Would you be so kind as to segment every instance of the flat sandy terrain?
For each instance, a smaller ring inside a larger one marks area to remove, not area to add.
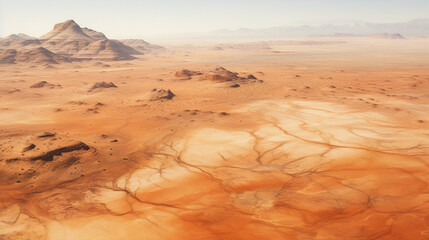
[[[0,65],[0,240],[35,239],[65,240],[124,239],[301,239],[316,240],[339,239],[429,239],[429,39],[390,40],[376,39],[326,39],[269,42],[269,48],[256,44],[243,43],[166,46],[167,50],[157,54],[147,54],[136,60],[109,62],[84,61],[47,66],[36,64]],[[186,80],[175,77],[176,71],[187,69],[204,73],[221,66],[242,76],[253,74],[259,81],[239,83],[240,87],[232,88],[229,82],[201,81],[199,74]],[[171,99],[157,99],[159,89],[170,90],[176,96]],[[115,83],[116,88],[99,88],[89,91],[94,84],[102,81]],[[42,81],[49,83],[41,87],[30,87]]]

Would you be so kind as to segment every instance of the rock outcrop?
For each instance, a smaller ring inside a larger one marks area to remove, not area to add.
[[[211,71],[210,71],[203,73],[199,80],[203,81],[206,80],[221,83],[232,83],[232,84],[228,86],[232,88],[237,88],[241,86],[241,84],[255,83],[256,82],[263,83],[263,80],[261,80],[257,79],[254,75],[250,74],[248,74],[244,76],[240,76],[240,74],[235,72],[230,71],[222,67],[218,67]]]
[[[98,82],[93,85],[88,91],[89,92],[95,91],[96,89],[105,88],[117,88],[117,86],[112,82],[106,83],[108,82],[102,81],[104,82]]]
[[[202,75],[202,73],[198,71],[192,71],[187,69],[183,69],[179,71],[178,70],[175,74],[175,77],[180,79],[182,80],[186,80],[190,79],[194,76],[198,75]]]
[[[218,82],[224,82],[238,80],[240,78],[237,73],[232,72],[222,67],[219,67],[211,71],[206,72],[201,76],[200,80],[206,80]]]
[[[173,99],[176,95],[169,90],[170,89],[153,89],[150,95],[150,101],[163,100],[169,100]]]

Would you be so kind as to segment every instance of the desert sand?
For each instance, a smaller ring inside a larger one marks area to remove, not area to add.
[[[131,40],[122,42],[105,39],[104,34],[88,29],[82,30],[61,25],[55,29],[64,28],[83,45],[77,50],[69,46],[63,33],[50,33],[44,37],[59,40],[63,45],[38,50],[51,52],[49,60],[42,64],[21,60],[28,49],[18,50],[16,64],[0,64],[0,240],[31,239],[69,240],[118,239],[386,239],[429,239],[429,47],[427,39],[392,39],[316,37],[290,41],[238,42],[179,45],[153,46],[143,41]],[[130,56],[129,43],[138,50],[151,49],[143,54]],[[74,61],[79,56],[93,59]],[[98,56],[100,48],[108,50]],[[70,55],[57,55],[60,50]]]

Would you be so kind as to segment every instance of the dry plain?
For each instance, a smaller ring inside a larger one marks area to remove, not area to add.
[[[81,61],[49,65],[30,63],[0,65],[0,239],[50,239],[54,240],[91,239],[419,239],[429,239],[429,41],[423,37],[400,40],[360,38],[307,38],[290,41],[215,43],[179,45],[166,45],[166,50],[143,55],[134,60],[116,61]],[[220,81],[209,73],[219,71],[220,67],[235,74],[234,80]],[[104,82],[117,87],[91,89],[95,83]],[[183,69],[191,70],[189,76],[183,76]],[[30,87],[42,81],[47,83]]]

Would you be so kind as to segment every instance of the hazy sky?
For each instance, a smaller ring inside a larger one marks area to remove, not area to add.
[[[221,29],[258,28],[309,23],[323,23],[329,20],[336,19],[362,20],[369,22],[399,22],[419,18],[429,18],[429,0],[114,0],[0,0],[0,36],[21,32],[37,37],[51,30],[54,24],[69,19],[73,19],[79,24],[103,32],[109,37],[124,37],[195,32],[205,32]]]

